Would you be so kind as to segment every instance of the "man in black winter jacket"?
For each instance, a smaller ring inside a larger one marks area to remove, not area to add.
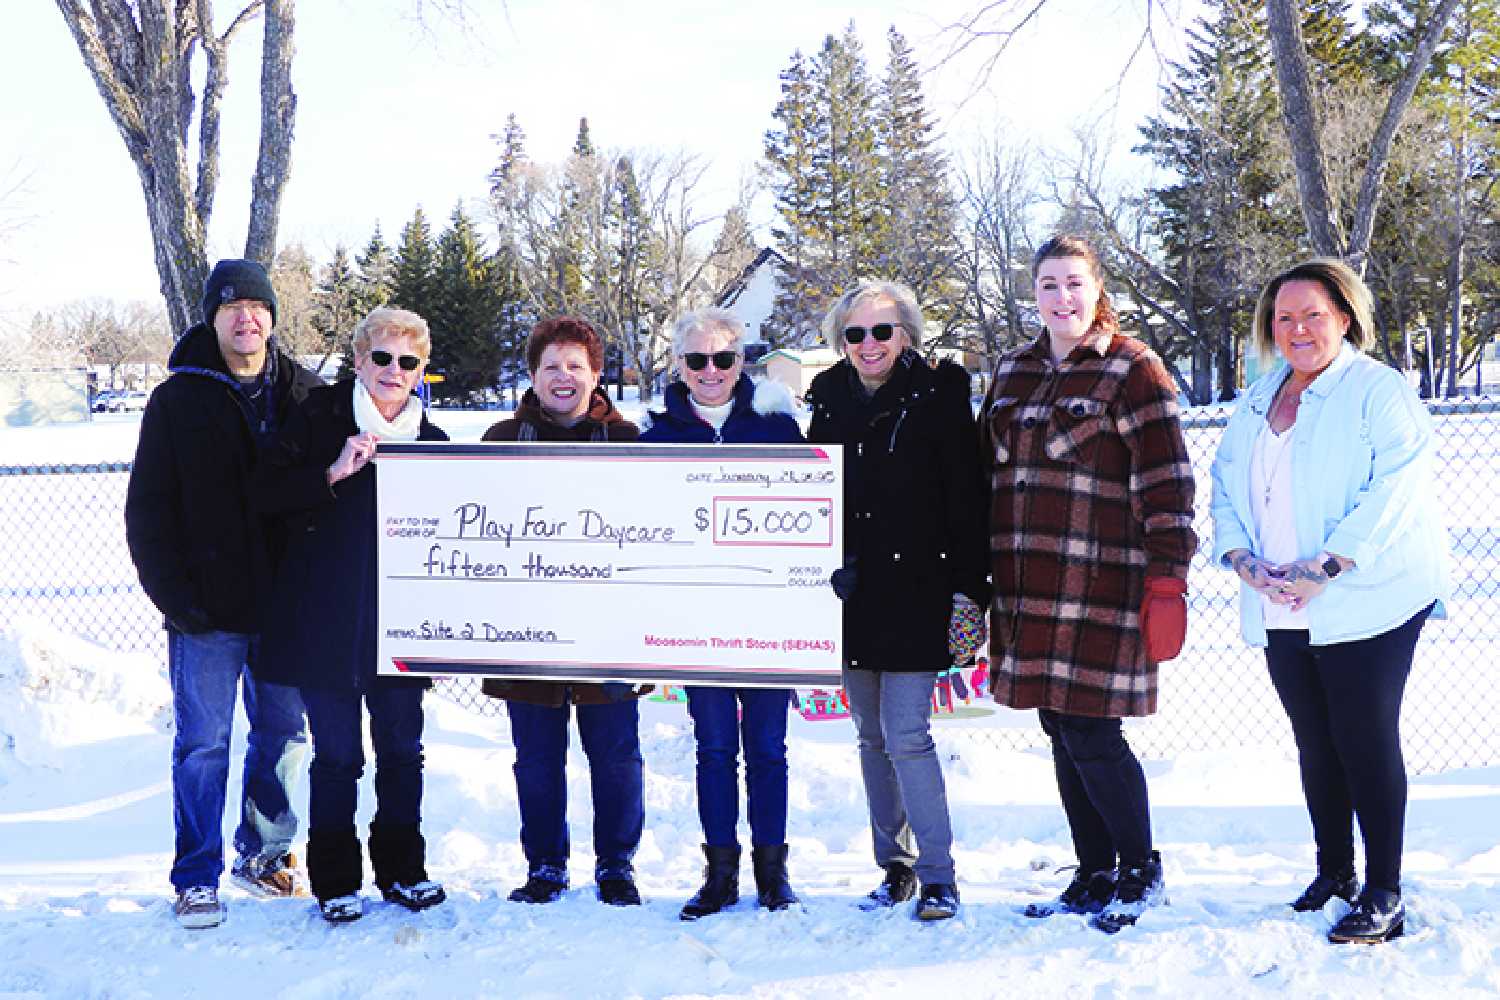
[[[288,850],[298,827],[290,798],[308,749],[301,699],[294,688],[259,682],[251,674],[257,650],[262,602],[271,585],[272,542],[250,502],[250,484],[260,452],[272,442],[287,413],[319,379],[277,348],[271,337],[276,317],[276,297],[265,269],[255,261],[220,260],[206,281],[202,303],[203,320],[179,339],[169,361],[170,377],[153,392],[145,410],[125,508],[127,542],[144,589],[165,618],[176,728],[172,767],[176,851],[171,875],[177,920],[186,927],[215,927],[226,915],[216,892],[224,866],[222,830],[236,692],[242,687],[250,730],[244,766],[242,814],[235,835],[234,881],[260,896],[305,894]]]

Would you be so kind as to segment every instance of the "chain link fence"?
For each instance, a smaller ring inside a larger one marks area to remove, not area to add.
[[[1500,763],[1500,400],[1484,397],[1431,403],[1439,441],[1437,493],[1444,509],[1450,538],[1453,592],[1448,620],[1429,623],[1418,646],[1404,707],[1403,728],[1408,766],[1416,774]],[[129,464],[0,466],[0,621],[6,628],[28,617],[113,650],[150,652],[165,663],[165,640],[160,617],[140,588],[125,545],[122,514]],[[1202,541],[1189,575],[1189,638],[1181,657],[1163,667],[1159,713],[1129,724],[1132,741],[1144,756],[1159,758],[1230,746],[1291,746],[1291,731],[1269,682],[1260,651],[1246,647],[1239,637],[1236,577],[1210,564],[1209,467],[1229,410],[1216,408],[1192,412],[1183,423],[1198,482],[1196,527]],[[978,713],[961,708],[947,725],[962,726],[966,737],[1017,749],[1044,745],[1032,713]],[[440,680],[437,691],[475,711],[495,715],[502,704],[480,695],[477,680]],[[993,704],[977,697],[969,709]]]

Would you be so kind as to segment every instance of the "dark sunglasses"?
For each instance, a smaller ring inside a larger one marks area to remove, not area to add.
[[[863,342],[868,332],[877,342],[883,343],[889,341],[901,327],[897,324],[881,323],[867,329],[861,326],[849,326],[844,329],[843,334],[847,343],[857,345]]]
[[[688,352],[683,355],[683,361],[688,369],[695,372],[704,370],[712,359],[713,366],[722,371],[726,371],[734,367],[740,356],[736,351],[729,350],[715,352],[711,354],[696,352]]]
[[[394,360],[398,363],[401,370],[409,372],[416,370],[423,361],[419,356],[404,354],[397,357],[388,351],[380,350],[372,350],[369,355],[372,362],[376,367],[384,368],[389,366]]]

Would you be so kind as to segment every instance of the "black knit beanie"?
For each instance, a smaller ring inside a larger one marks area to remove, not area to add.
[[[267,303],[272,316],[273,328],[277,318],[277,299],[266,270],[259,262],[243,259],[223,259],[215,265],[205,284],[201,306],[204,323],[212,328],[217,308],[224,303],[242,299],[258,300]]]

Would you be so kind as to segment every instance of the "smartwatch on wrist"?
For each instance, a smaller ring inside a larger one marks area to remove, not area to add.
[[[1331,555],[1329,555],[1321,562],[1321,567],[1330,581],[1338,576],[1342,571],[1342,566],[1336,558]]]

